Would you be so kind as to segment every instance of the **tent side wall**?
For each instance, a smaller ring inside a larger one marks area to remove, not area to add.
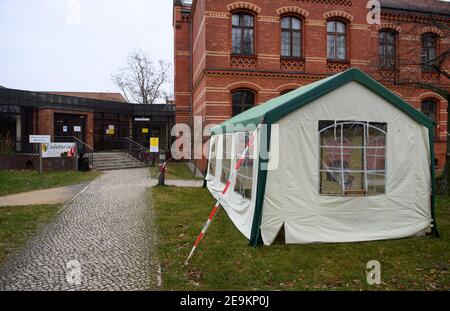
[[[228,190],[221,200],[221,204],[236,227],[247,239],[250,239],[255,207],[255,203],[258,174],[258,147],[259,131],[257,130],[255,139],[253,145],[249,150],[249,154],[251,163],[240,169],[238,173],[243,173],[243,169],[252,176],[251,189],[251,194],[247,193],[248,198],[237,191],[237,178],[232,179]],[[235,132],[226,134],[216,134],[211,137],[208,172],[206,177],[208,189],[216,200],[220,198],[225,187],[226,181],[229,177],[229,171],[226,169],[225,177],[221,176],[224,172],[224,166],[232,168],[235,166],[245,148],[245,144],[243,138],[243,134],[252,132]],[[224,143],[228,139],[232,147],[224,152]],[[231,159],[225,158],[226,153],[231,156]],[[247,185],[251,182],[247,179]]]
[[[430,228],[432,221],[432,169],[432,151],[430,145],[429,129],[395,107],[383,98],[356,82],[350,82],[284,117],[276,123],[279,127],[279,135],[271,134],[271,152],[279,144],[279,160],[278,167],[267,172],[261,223],[261,233],[264,244],[271,244],[284,223],[286,243],[345,242],[399,238],[417,235]],[[373,196],[356,197],[332,196],[319,194],[319,174],[320,166],[318,122],[325,120],[380,122],[387,123],[386,156],[386,193]]]

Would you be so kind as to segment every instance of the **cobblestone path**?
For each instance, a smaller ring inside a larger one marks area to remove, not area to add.
[[[93,183],[72,202],[65,206],[56,218],[55,222],[46,227],[19,252],[9,258],[0,270],[0,290],[137,290],[156,289],[158,280],[158,265],[155,259],[154,251],[156,235],[155,228],[152,224],[153,216],[149,200],[149,183],[148,168],[139,169],[108,171]]]

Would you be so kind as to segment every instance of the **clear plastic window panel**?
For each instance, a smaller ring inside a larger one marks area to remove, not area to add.
[[[386,144],[387,124],[361,121],[319,121],[320,145],[320,193],[327,195],[361,196],[368,195],[385,194],[386,157]]]
[[[217,153],[217,138],[215,141],[211,140],[212,145],[211,148],[211,152],[209,162],[209,173],[211,176],[215,176],[216,174]]]
[[[251,200],[252,196],[253,176],[254,154],[254,150],[253,146],[249,146],[249,150],[246,154],[241,166],[237,172],[235,185],[234,187],[234,191],[247,199]],[[251,133],[246,132],[244,133],[238,133],[236,145],[235,154],[236,161],[238,161],[242,155],[245,150],[246,146],[248,145]]]
[[[221,175],[220,179],[223,184],[227,183],[230,176],[231,163],[232,159],[232,146],[233,136],[231,135],[225,135],[223,138],[223,144],[222,157],[221,162],[222,160],[222,166]]]

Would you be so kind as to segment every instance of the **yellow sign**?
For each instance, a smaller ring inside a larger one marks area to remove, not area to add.
[[[154,137],[150,138],[150,152],[159,152],[159,138],[157,137]]]
[[[142,128],[142,133],[145,134],[149,133],[149,129],[147,128]]]
[[[107,135],[114,135],[115,134],[115,130],[113,129],[107,129],[106,132]]]

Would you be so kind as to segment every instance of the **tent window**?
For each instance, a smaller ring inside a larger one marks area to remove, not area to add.
[[[217,155],[217,139],[213,140],[213,137],[211,140],[212,145],[211,147],[211,151],[209,159],[209,171],[208,169],[209,175],[214,176],[216,175],[216,171]]]
[[[385,167],[386,153],[386,144],[387,124],[361,121],[319,121],[320,145],[320,194],[328,195],[349,196],[364,196],[385,194],[385,179],[386,171]]]
[[[235,186],[234,187],[235,192],[250,200],[252,199],[253,174],[254,154],[254,150],[251,145],[240,168],[237,173]],[[237,140],[235,156],[236,159],[240,159],[240,158],[246,147],[249,141],[250,137],[250,133],[248,132],[237,133]]]
[[[232,146],[233,138],[232,134],[231,134],[223,136],[222,162],[222,168],[221,175],[220,179],[223,184],[227,183],[230,176],[231,163],[232,159]]]

